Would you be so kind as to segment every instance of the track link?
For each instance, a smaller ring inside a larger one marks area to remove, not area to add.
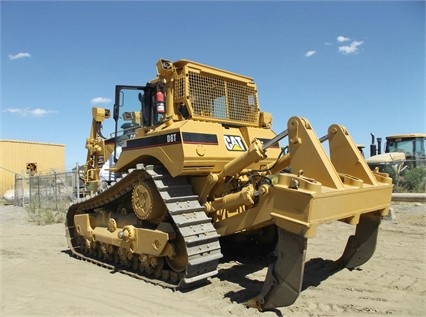
[[[205,281],[209,277],[216,275],[219,260],[222,256],[219,241],[219,237],[209,218],[205,215],[204,208],[199,204],[198,196],[193,194],[192,189],[185,177],[173,177],[161,166],[150,165],[146,167],[142,164],[138,164],[135,169],[131,169],[114,183],[99,193],[83,198],[78,202],[70,206],[66,219],[66,233],[68,245],[73,255],[78,258],[115,271],[155,284],[174,289],[181,288]],[[78,237],[74,228],[74,215],[78,213],[92,213],[94,209],[105,207],[132,191],[133,187],[141,181],[152,178],[166,206],[168,212],[184,241],[188,262],[184,272],[178,274],[179,278],[172,282],[165,280],[160,277],[148,275],[117,265],[105,262],[81,252],[77,241]]]

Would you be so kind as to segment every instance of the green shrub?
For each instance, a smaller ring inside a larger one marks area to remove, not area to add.
[[[400,178],[399,185],[403,191],[419,193],[426,192],[426,169],[420,167],[415,168],[410,168],[412,169],[407,168],[402,174]]]
[[[64,223],[65,219],[65,213],[66,212],[49,209],[45,209],[35,208],[33,204],[27,207],[28,219],[29,222],[33,222],[37,224],[38,225],[45,225],[57,223]]]
[[[394,192],[401,193],[419,193],[426,192],[426,169],[423,167],[417,167],[415,168],[409,165],[404,166],[402,172],[397,172],[395,167],[389,164],[381,167],[381,171],[388,174],[392,179],[394,186]]]

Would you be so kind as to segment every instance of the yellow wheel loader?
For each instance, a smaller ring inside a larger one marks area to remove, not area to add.
[[[262,310],[291,305],[297,299],[302,287],[307,240],[315,235],[319,224],[340,221],[356,226],[354,235],[350,236],[341,258],[336,261],[342,268],[355,268],[366,262],[374,254],[381,217],[387,214],[391,202],[392,182],[387,174],[371,171],[347,130],[342,125],[332,124],[323,137],[318,138],[308,120],[297,116],[291,117],[285,130],[277,135],[272,129],[272,115],[260,110],[256,86],[252,78],[187,60],[171,61],[160,59],[156,65],[158,75],[144,86],[116,85],[113,111],[93,107],[90,136],[86,139],[87,157],[86,167],[81,175],[90,194],[70,206],[66,218],[66,232],[68,245],[74,256],[164,287],[179,289],[196,285],[217,274],[225,243],[238,247],[240,236],[253,234],[253,247],[275,248],[273,263],[269,266],[265,282],[258,296],[248,301],[247,305]],[[105,137],[102,132],[102,123],[113,115],[115,130]],[[322,142],[328,142],[329,155],[324,149]]]

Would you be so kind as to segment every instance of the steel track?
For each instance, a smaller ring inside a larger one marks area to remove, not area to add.
[[[68,245],[73,256],[92,263],[154,284],[169,288],[176,289],[201,282],[218,273],[217,268],[219,260],[222,256],[219,241],[219,237],[209,218],[205,215],[204,208],[199,204],[198,196],[193,194],[191,186],[184,177],[173,177],[161,166],[150,165],[146,167],[142,164],[138,164],[135,169],[130,170],[114,183],[102,192],[83,198],[78,202],[70,206],[66,219],[66,234]],[[140,272],[135,272],[121,266],[102,261],[96,258],[80,252],[77,233],[74,227],[74,215],[78,213],[93,213],[95,208],[102,208],[114,203],[128,193],[141,181],[152,178],[175,226],[184,240],[188,262],[184,272],[179,274],[179,279],[175,282],[166,281]]]

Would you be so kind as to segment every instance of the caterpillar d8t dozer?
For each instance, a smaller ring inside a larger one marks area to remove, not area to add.
[[[336,262],[343,268],[355,268],[366,262],[374,253],[381,216],[387,214],[391,202],[392,182],[387,174],[371,171],[348,132],[342,125],[332,124],[323,137],[318,138],[307,119],[295,116],[289,119],[287,129],[279,134],[272,132],[272,114],[260,111],[256,85],[251,78],[186,60],[172,62],[162,59],[156,64],[158,75],[144,86],[116,85],[114,109],[92,108],[92,129],[86,142],[87,154],[86,167],[81,175],[89,193],[70,206],[66,218],[66,236],[71,253],[77,257],[165,287],[179,289],[197,284],[218,273],[218,265],[224,250],[230,245],[250,251],[250,247],[274,250],[274,261],[269,266],[265,281],[259,295],[246,303],[261,310],[291,305],[299,295],[302,286],[307,240],[315,235],[319,224],[332,221],[341,221],[357,226],[354,235],[350,236],[342,256]],[[105,138],[102,133],[102,123],[112,115],[115,122],[115,130]],[[322,142],[328,142],[328,152],[324,148]]]

